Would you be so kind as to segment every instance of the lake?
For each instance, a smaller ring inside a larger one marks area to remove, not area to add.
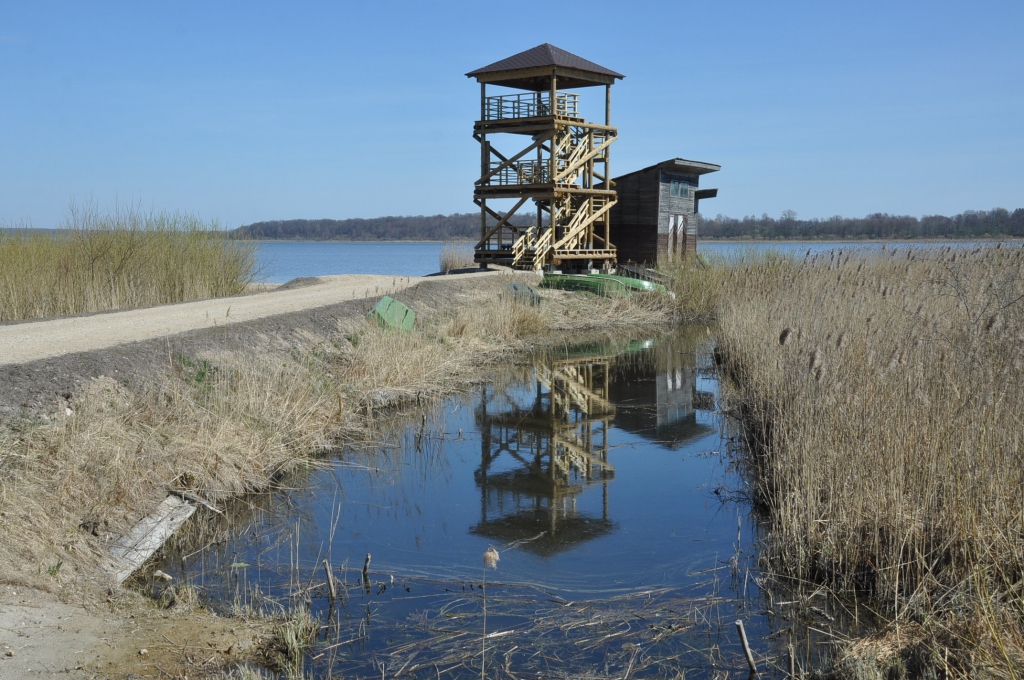
[[[312,242],[288,242],[266,241],[257,243],[257,256],[261,279],[271,283],[283,283],[297,277],[344,274],[378,274],[402,276],[422,276],[438,271],[442,242],[342,242],[334,241]],[[835,249],[879,249],[884,242],[762,242],[738,243],[709,241],[699,243],[698,251],[711,256],[730,257],[753,251],[773,250],[787,254],[803,256],[807,251],[824,252]],[[888,242],[888,247],[898,247],[910,245],[917,247],[937,247],[947,245],[971,245],[967,242],[917,242]]]

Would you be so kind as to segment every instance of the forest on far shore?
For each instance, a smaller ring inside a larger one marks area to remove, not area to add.
[[[764,214],[760,217],[750,216],[739,219],[721,215],[711,218],[699,215],[698,232],[703,239],[824,240],[870,239],[963,239],[1013,237],[1024,237],[1024,207],[1013,211],[997,208],[989,211],[967,211],[953,216],[929,215],[922,218],[876,213],[860,218],[833,217],[825,219],[799,220],[796,212],[787,210],[777,219]],[[458,240],[479,238],[480,213],[457,213],[449,215],[386,217],[366,219],[302,219],[259,222],[237,228],[230,233],[233,238],[261,240]],[[533,215],[516,215],[511,221],[515,226],[526,226],[533,223]]]
[[[765,214],[760,217],[749,216],[739,219],[721,215],[711,218],[701,215],[698,219],[698,234],[704,239],[803,240],[891,239],[967,239],[1001,237],[1024,237],[1024,207],[1011,211],[1000,208],[987,211],[967,211],[950,217],[939,215],[917,217],[874,213],[862,218],[848,218],[837,216],[825,219],[800,220],[794,211],[784,211],[778,220]]]

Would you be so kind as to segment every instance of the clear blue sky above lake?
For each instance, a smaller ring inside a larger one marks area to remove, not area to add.
[[[528,2],[505,3],[345,2],[324,3],[204,2],[12,2],[0,2],[0,224],[27,220],[39,227],[58,226],[70,200],[140,202],[146,208],[190,211],[230,226],[268,219],[361,217],[469,212],[480,151],[471,136],[480,88],[463,73],[547,41],[628,76],[613,88],[613,122],[621,129],[611,157],[614,175],[676,156],[718,163],[724,168],[706,182],[722,191],[703,211],[737,216],[796,210],[801,217],[858,216],[877,211],[918,215],[1024,205],[1024,2],[1010,2]],[[603,97],[599,89],[581,89],[583,103]]]

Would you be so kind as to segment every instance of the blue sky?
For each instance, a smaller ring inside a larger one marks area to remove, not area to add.
[[[137,202],[147,209],[191,211],[230,227],[265,219],[362,217],[470,211],[479,151],[470,134],[478,106],[478,86],[463,73],[547,41],[628,76],[613,88],[613,120],[621,134],[613,149],[613,175],[677,156],[723,165],[704,184],[721,188],[719,198],[703,205],[705,213],[736,216],[796,210],[801,217],[858,216],[877,211],[917,215],[1024,205],[1024,2],[518,2],[514,3],[400,2],[1,2],[0,7],[0,223],[58,227],[70,201]],[[582,89],[583,102],[601,99],[601,91]]]

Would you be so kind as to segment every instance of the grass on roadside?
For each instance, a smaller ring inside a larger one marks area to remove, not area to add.
[[[216,223],[203,221],[195,216],[177,213],[144,213],[134,207],[121,207],[103,215],[95,209],[72,207],[62,229],[51,233],[34,230],[0,230],[0,321],[33,319],[169,303],[242,293],[255,276],[255,245],[223,238]]]

